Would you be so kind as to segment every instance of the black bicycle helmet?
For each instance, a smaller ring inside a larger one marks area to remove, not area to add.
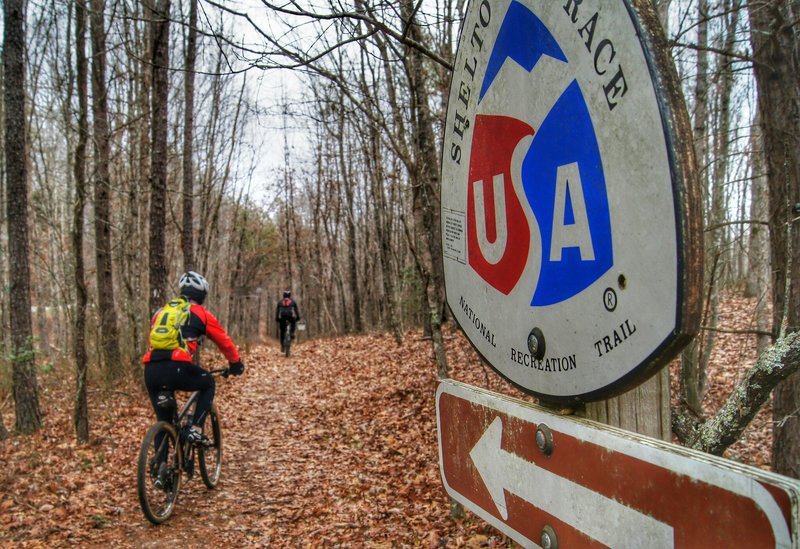
[[[283,294],[283,298],[290,298],[291,296],[291,291],[289,290],[284,290]]]

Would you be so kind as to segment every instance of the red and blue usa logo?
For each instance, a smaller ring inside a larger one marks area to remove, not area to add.
[[[552,34],[539,18],[522,3],[515,1],[510,4],[499,28],[480,87],[472,137],[467,194],[467,252],[469,264],[480,277],[506,296],[515,289],[531,260],[539,263],[539,274],[533,294],[529,297],[531,306],[547,306],[567,300],[583,291],[611,268],[614,262],[610,211],[602,160],[593,123],[584,94],[567,57]],[[551,97],[521,98],[515,94],[522,84],[550,90]],[[535,101],[539,106],[519,105],[521,101]],[[529,258],[534,250],[540,250],[540,258]]]
[[[443,266],[448,303],[455,319],[481,355],[502,375],[531,394],[552,399],[596,399],[631,388],[669,360],[697,327],[696,277],[690,266],[696,265],[701,243],[698,220],[699,204],[686,108],[676,91],[680,88],[660,24],[648,0],[471,0],[461,31],[444,130],[441,197]]]

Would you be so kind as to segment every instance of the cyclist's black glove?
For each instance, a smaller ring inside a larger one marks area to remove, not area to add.
[[[237,376],[242,375],[245,369],[244,365],[241,360],[237,362],[230,363],[229,368],[231,374]]]

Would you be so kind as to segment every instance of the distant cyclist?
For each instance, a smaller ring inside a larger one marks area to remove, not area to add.
[[[204,276],[192,271],[183,274],[179,281],[180,297],[170,301],[157,311],[151,320],[150,348],[143,358],[145,383],[158,421],[171,421],[172,410],[158,405],[159,393],[163,391],[199,391],[192,429],[186,434],[189,440],[196,443],[202,440],[201,427],[206,416],[211,408],[215,393],[215,381],[208,371],[193,363],[193,357],[204,335],[214,342],[230,364],[230,373],[238,376],[244,372],[244,366],[237,348],[213,314],[202,305],[208,293],[209,285]]]
[[[285,352],[284,345],[284,337],[288,327],[290,330],[290,336],[293,341],[295,334],[297,323],[300,319],[300,315],[298,306],[296,302],[292,297],[290,290],[285,290],[282,297],[279,301],[276,310],[275,320],[279,323],[280,329],[281,352]]]

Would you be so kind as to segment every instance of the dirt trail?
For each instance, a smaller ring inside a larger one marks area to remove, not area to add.
[[[273,345],[257,347],[248,354],[246,376],[219,381],[216,400],[223,422],[224,462],[219,488],[208,491],[197,476],[183,486],[174,514],[164,526],[150,526],[139,509],[135,486],[135,462],[141,437],[152,418],[139,388],[107,410],[94,410],[95,424],[109,422],[89,447],[79,448],[72,443],[54,444],[53,434],[60,426],[48,420],[49,428],[32,439],[14,438],[16,445],[32,441],[35,447],[23,455],[0,446],[0,461],[5,455],[12,463],[12,471],[0,478],[0,489],[8,490],[10,497],[0,496],[0,546],[35,546],[180,547],[452,547],[502,544],[504,538],[481,523],[449,519],[449,506],[439,478],[434,406],[435,372],[427,343],[415,335],[400,349],[389,336],[363,336],[296,344],[292,357],[284,358]],[[51,452],[53,459],[31,464],[31,453]]]
[[[42,409],[46,412],[44,429],[31,437],[15,436],[0,444],[0,547],[315,547],[505,547],[507,539],[473,516],[453,521],[439,477],[434,402],[435,366],[428,341],[411,331],[401,347],[389,335],[367,335],[317,340],[296,345],[292,358],[282,357],[275,345],[259,346],[246,354],[247,374],[219,382],[216,400],[223,419],[225,456],[219,489],[208,491],[197,477],[183,487],[174,515],[163,526],[151,527],[140,511],[136,494],[135,466],[142,435],[154,419],[144,392],[135,380],[106,394],[90,389],[92,443],[78,448],[71,425],[73,372],[65,366],[41,377]],[[741,341],[721,332],[712,359],[706,405],[713,410],[742,375],[744,363],[755,358],[741,356]],[[512,396],[520,394],[484,367],[462,335],[452,332],[448,336],[448,357],[453,378]],[[729,453],[730,457],[768,469],[771,415],[764,409]],[[731,300],[720,313],[726,327],[744,329],[753,303]],[[13,420],[9,405],[2,410],[7,426]]]

